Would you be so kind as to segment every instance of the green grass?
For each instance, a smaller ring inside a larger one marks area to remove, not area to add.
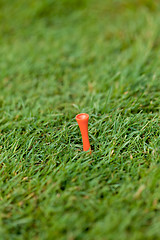
[[[75,0],[49,0],[45,1],[33,0],[0,0],[0,141],[0,239],[5,240],[31,239],[40,240],[82,240],[117,240],[160,239],[159,231],[160,227],[160,110],[160,63],[159,59],[160,43],[159,23],[160,19],[158,1],[146,0],[135,0],[131,1],[119,0],[85,0],[81,1]],[[74,115],[84,111],[90,115],[89,126],[89,136],[93,151],[91,155],[82,152],[81,136]]]

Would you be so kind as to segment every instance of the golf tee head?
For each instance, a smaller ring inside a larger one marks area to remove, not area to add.
[[[78,114],[76,117],[76,120],[79,126],[81,132],[83,145],[83,151],[88,151],[90,148],[91,150],[90,146],[88,134],[88,125],[89,115],[85,113],[80,113],[82,114]]]

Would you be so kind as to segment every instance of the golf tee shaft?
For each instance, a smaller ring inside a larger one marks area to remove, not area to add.
[[[90,148],[90,146],[88,134],[88,127],[83,127],[85,126],[81,127],[80,128],[80,129],[82,137],[83,147],[83,151],[88,151]]]

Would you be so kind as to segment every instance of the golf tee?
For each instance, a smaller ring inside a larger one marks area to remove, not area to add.
[[[90,146],[88,134],[88,125],[89,115],[85,113],[80,113],[82,114],[78,114],[76,117],[76,120],[79,126],[81,132],[83,145],[83,151],[88,151],[90,148],[91,150]]]

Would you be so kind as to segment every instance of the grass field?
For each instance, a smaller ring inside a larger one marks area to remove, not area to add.
[[[80,0],[48,0],[44,1],[34,0],[0,0],[0,178],[0,240],[20,240],[24,239],[47,240],[119,240],[160,239],[160,107],[160,62],[159,58],[160,46],[160,6],[159,1],[146,0]],[[74,116],[84,111],[90,115],[89,126],[89,136],[92,149],[92,156],[83,152],[80,132]]]

